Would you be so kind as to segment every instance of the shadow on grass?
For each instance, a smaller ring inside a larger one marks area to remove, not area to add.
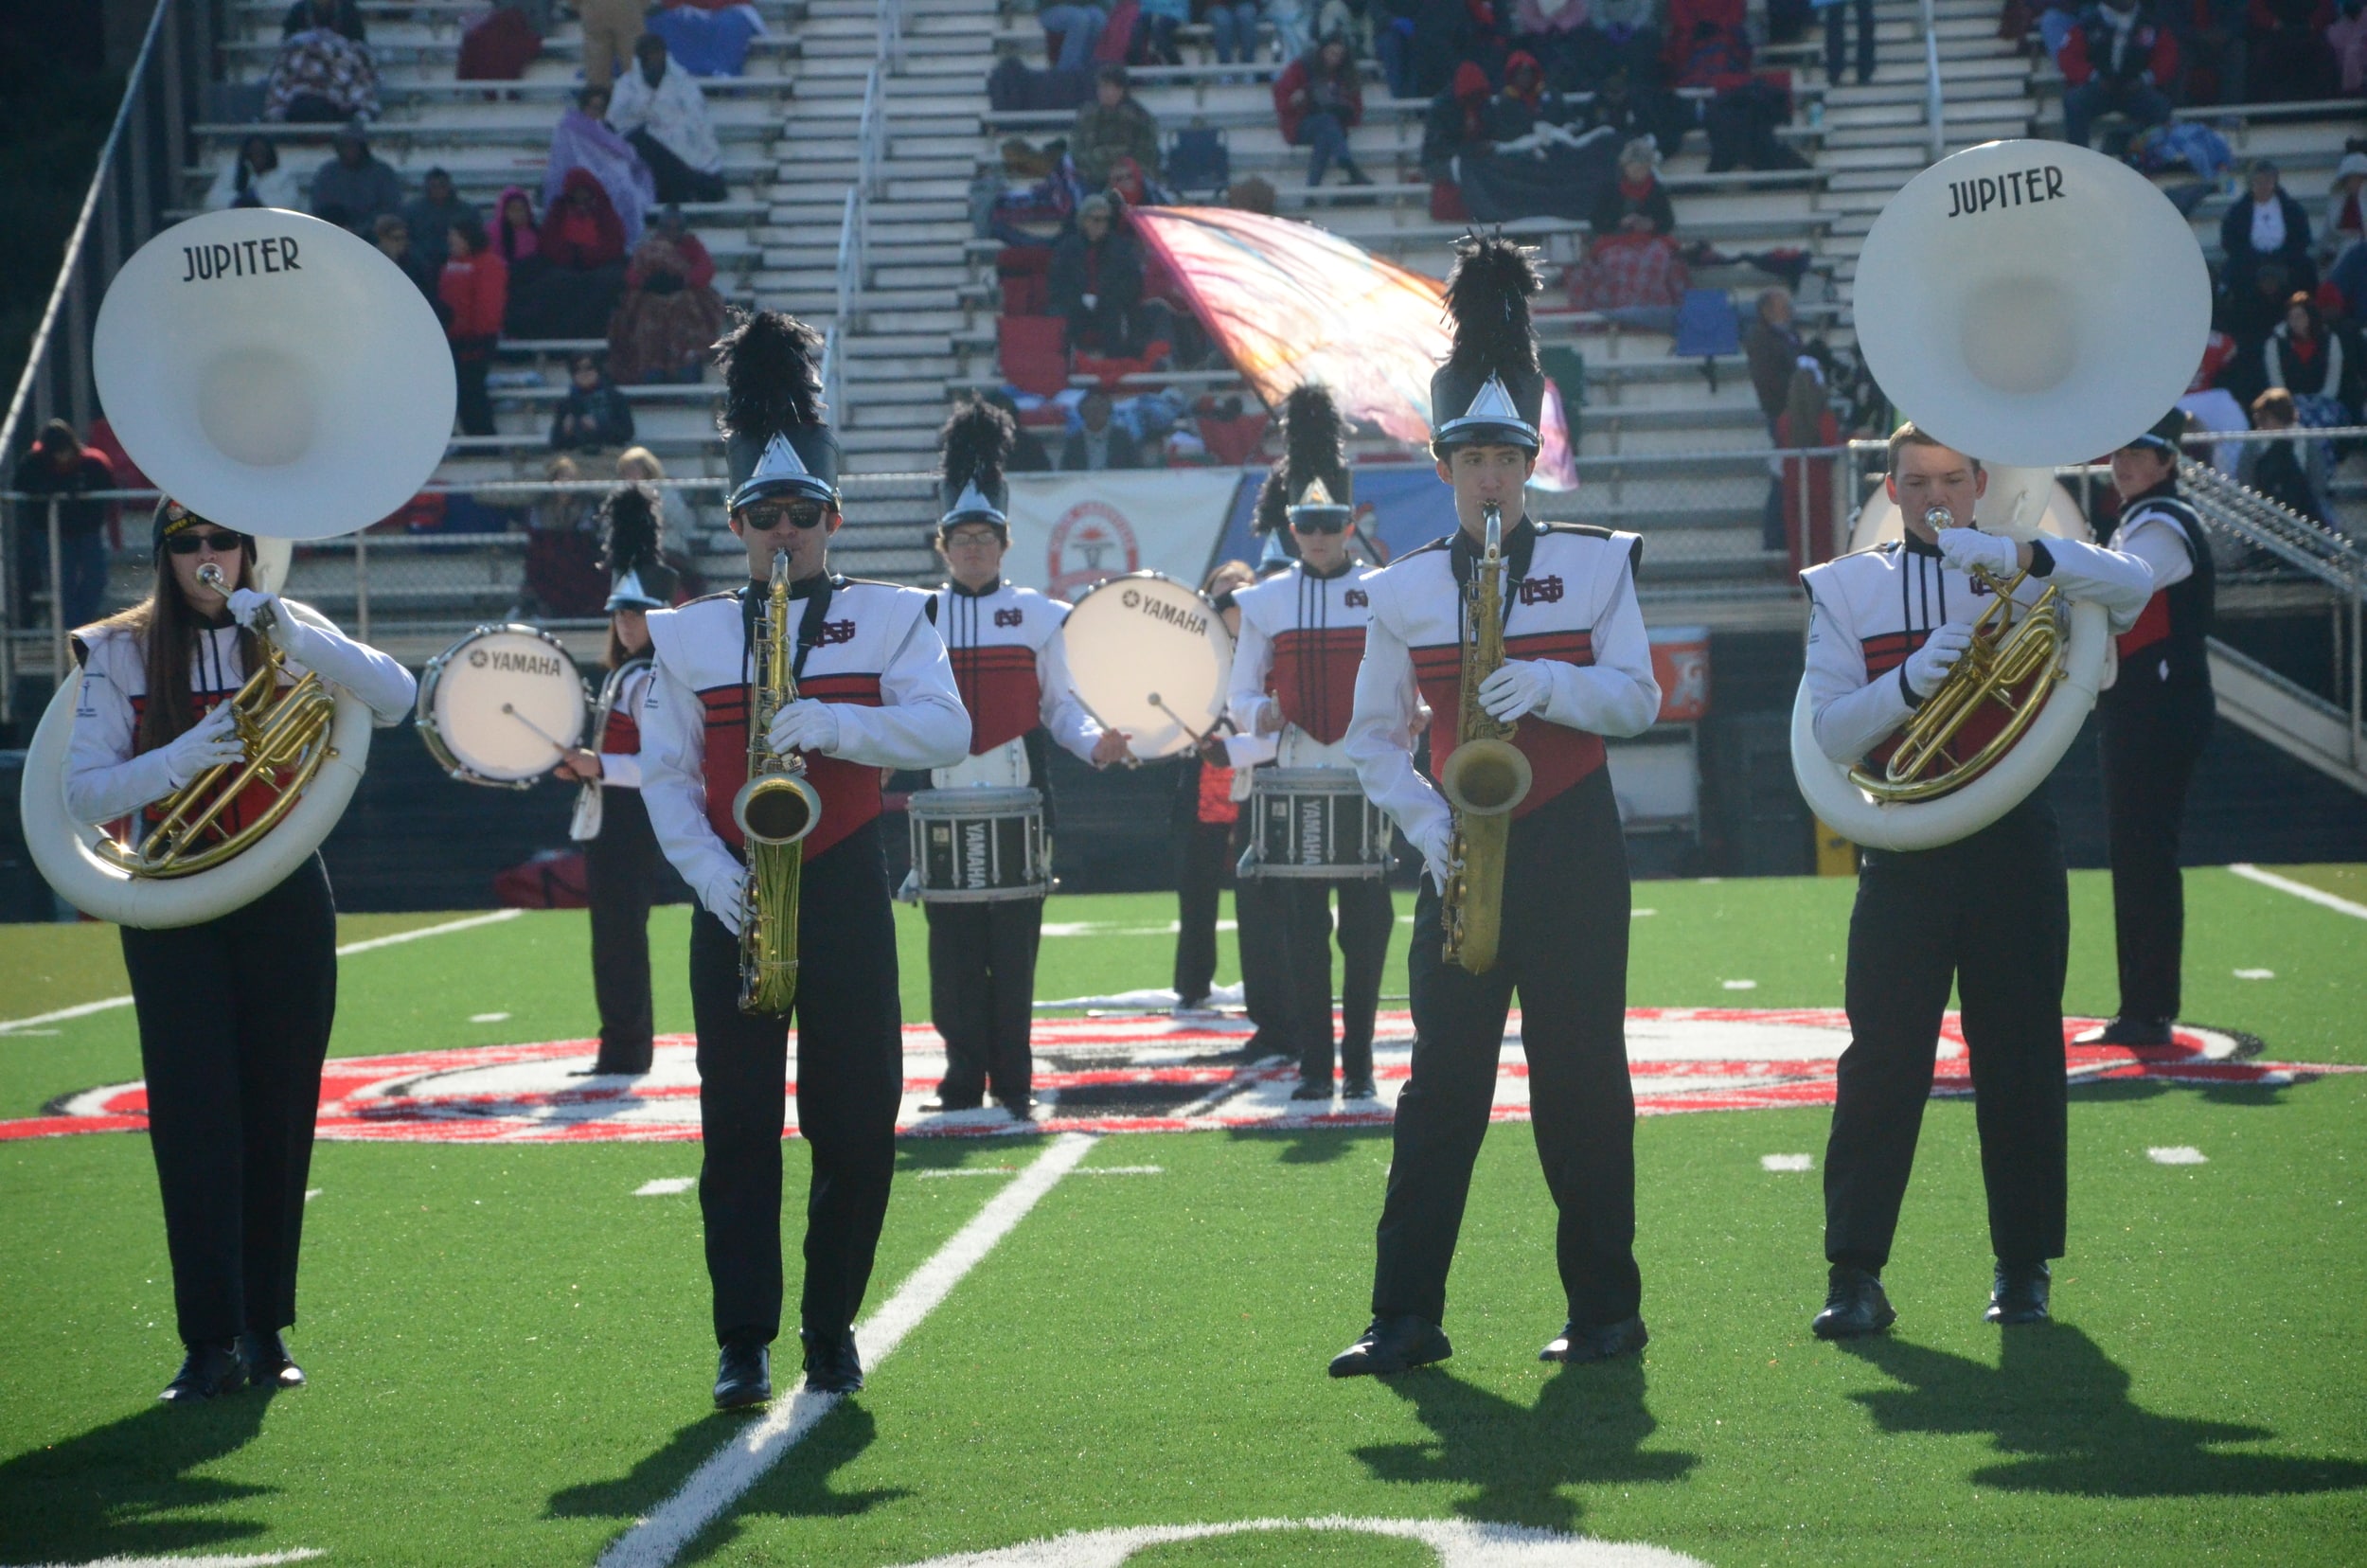
[[[1226,1133],[1236,1143],[1278,1144],[1282,1147],[1276,1162],[1283,1165],[1319,1165],[1332,1163],[1344,1155],[1354,1143],[1392,1137],[1394,1129],[1386,1124],[1357,1124],[1336,1127],[1309,1127],[1282,1129],[1229,1128]]]
[[[1642,1446],[1658,1426],[1646,1404],[1646,1373],[1640,1359],[1628,1357],[1605,1364],[1565,1368],[1546,1381],[1533,1410],[1433,1367],[1384,1381],[1388,1390],[1412,1403],[1415,1417],[1434,1434],[1434,1441],[1362,1448],[1355,1452],[1379,1481],[1421,1484],[1458,1483],[1477,1488],[1450,1505],[1456,1514],[1470,1520],[1575,1531],[1582,1509],[1578,1500],[1562,1494],[1567,1487],[1616,1483],[1667,1483],[1684,1479],[1699,1462],[1698,1455],[1680,1452],[1644,1452]]]
[[[190,1473],[243,1449],[261,1430],[271,1395],[251,1391],[188,1409],[159,1405],[0,1464],[0,1559],[14,1561],[80,1560],[102,1558],[136,1558],[253,1540],[267,1529],[266,1522],[222,1517],[228,1506],[272,1494],[275,1488]]]
[[[2105,1104],[2131,1104],[2154,1100],[2169,1095],[2196,1096],[2208,1104],[2251,1109],[2281,1108],[2287,1103],[2286,1094],[2295,1085],[2225,1082],[2187,1082],[2147,1079],[2116,1079],[2086,1082],[2073,1080],[2067,1092],[2072,1103]]]
[[[1843,1342],[1842,1347],[1904,1384],[1905,1388],[1852,1394],[1888,1433],[1990,1434],[2005,1462],[1975,1470],[1969,1481],[2003,1489],[2127,1498],[2283,1494],[2367,1488],[2367,1465],[2351,1459],[2222,1453],[2216,1446],[2273,1439],[2269,1428],[2153,1415],[2130,1400],[2130,1376],[2076,1327],[2058,1324],[2004,1332],[2000,1366],[1886,1337]]]

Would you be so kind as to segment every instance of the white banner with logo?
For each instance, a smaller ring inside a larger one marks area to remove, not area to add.
[[[1011,544],[1002,568],[1006,579],[1069,601],[1101,579],[1138,570],[1156,570],[1197,588],[1226,526],[1241,472],[1231,468],[1013,474],[1008,477]]]

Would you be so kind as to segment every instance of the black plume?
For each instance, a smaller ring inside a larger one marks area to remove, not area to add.
[[[760,445],[775,434],[798,426],[823,422],[820,371],[823,338],[814,329],[782,312],[760,311],[745,316],[713,347],[725,381],[725,401],[720,422],[724,433],[751,438]]]
[[[619,485],[602,500],[599,516],[603,538],[603,564],[613,576],[645,569],[660,561],[661,501],[654,489],[637,482]]]
[[[1294,500],[1290,491],[1288,459],[1277,459],[1272,464],[1257,493],[1253,521],[1253,533],[1263,535],[1286,529],[1288,522],[1287,508]]]
[[[1321,478],[1336,503],[1345,504],[1348,498],[1344,451],[1345,430],[1329,389],[1309,382],[1290,391],[1284,406],[1286,462],[1293,490],[1301,493],[1311,480]]]
[[[1468,235],[1456,245],[1458,259],[1446,286],[1446,305],[1452,322],[1452,347],[1448,365],[1479,380],[1493,374],[1538,373],[1537,341],[1531,324],[1528,297],[1542,286],[1529,250],[1502,236]]]
[[[958,496],[966,485],[976,483],[984,494],[993,495],[1003,482],[1004,469],[1016,439],[1016,423],[1006,410],[974,397],[957,407],[940,431],[941,469],[948,493]]]

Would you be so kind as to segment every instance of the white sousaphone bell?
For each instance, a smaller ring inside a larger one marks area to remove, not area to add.
[[[292,543],[355,532],[390,514],[430,479],[450,442],[457,388],[448,345],[435,312],[409,278],[374,246],[335,225],[289,210],[242,207],[190,219],[154,237],[123,264],[102,301],[94,330],[93,374],[117,438],[160,490],[207,520],[258,537],[258,585],[284,590]],[[144,874],[99,848],[99,830],[72,820],[62,792],[80,682],[63,677],[32,739],[20,802],[27,839],[39,870],[65,900],[96,918],[151,929],[197,923],[243,905],[289,875],[333,829],[364,770],[373,721],[365,704],[336,687],[334,719],[313,744],[329,748],[298,802],[267,831],[220,864],[189,874]]]
[[[1868,370],[1899,410],[1935,438],[1984,462],[1990,484],[1974,522],[1985,530],[2026,540],[2043,532],[2084,540],[2087,526],[2051,470],[2105,456],[2150,428],[2187,388],[2210,330],[2209,271],[2185,217],[2147,180],[2115,160],[2067,143],[2020,140],[1988,143],[1950,155],[1912,179],[1881,210],[1860,251],[1853,307],[1858,343]],[[2044,704],[2005,754],[1958,785],[1886,799],[1817,746],[1806,682],[1795,704],[1790,739],[1795,776],[1815,814],[1848,840],[1870,847],[1920,850],[1963,839],[2002,815],[2042,782],[2075,738],[2105,677],[2110,637],[2102,607],[2085,601],[2068,606],[2052,666],[2020,697]],[[1853,548],[1899,536],[1896,506],[1878,494],[1859,518]]]

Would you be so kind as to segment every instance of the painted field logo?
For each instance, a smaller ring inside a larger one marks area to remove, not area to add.
[[[330,1059],[324,1074],[318,1134],[329,1140],[450,1142],[689,1141],[700,1135],[693,1039],[676,1034],[657,1039],[652,1072],[637,1077],[578,1077],[596,1054],[594,1041],[571,1040]],[[1387,1125],[1409,1072],[1413,1033],[1408,1014],[1396,1010],[1378,1018],[1375,1100],[1332,1104],[1290,1100],[1296,1066],[1278,1058],[1244,1065],[1237,1055],[1250,1029],[1244,1021],[1148,1017],[1046,1019],[1035,1025],[1037,1131],[1134,1132]],[[1835,1065],[1849,1037],[1840,1009],[1634,1008],[1628,1015],[1628,1058],[1640,1114],[1830,1105]],[[2067,1047],[2074,1081],[2140,1078],[2175,1082],[2274,1086],[2349,1068],[2253,1060],[2259,1042],[2231,1032],[2180,1026],[2170,1048]],[[941,1040],[928,1025],[907,1026],[899,1131],[914,1137],[1006,1132],[1014,1125],[1000,1109],[930,1115],[919,1111],[946,1071]],[[133,1081],[62,1096],[37,1117],[0,1122],[0,1139],[147,1128],[145,1086]],[[1529,1079],[1514,1013],[1499,1069],[1493,1120],[1526,1120]],[[1955,1015],[1949,1015],[1940,1046],[1935,1094],[1969,1094],[1968,1067]],[[795,1129],[794,1083],[784,1083],[790,1127]],[[2067,1038],[2093,1021],[2066,1020]]]
[[[1272,1519],[1170,1526],[1141,1526],[1074,1533],[1004,1548],[933,1559],[909,1568],[1120,1568],[1143,1551],[1169,1543],[1255,1534],[1319,1533],[1378,1537],[1417,1542],[1430,1548],[1439,1568],[1705,1568],[1699,1559],[1650,1545],[1605,1541],[1538,1527],[1457,1521],[1328,1518]]]

